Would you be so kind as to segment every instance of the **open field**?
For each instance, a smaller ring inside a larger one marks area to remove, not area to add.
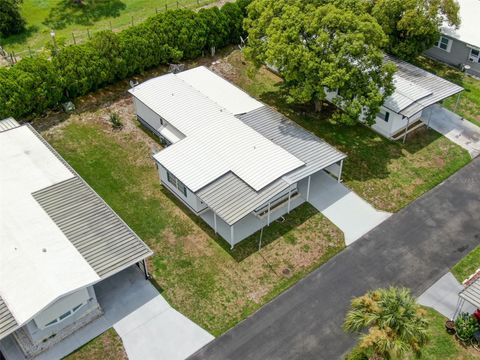
[[[460,100],[457,107],[457,97],[455,96],[445,100],[443,105],[450,110],[456,113],[480,127],[480,80],[464,74],[457,69],[425,57],[419,57],[416,64],[417,65],[429,71],[455,83],[461,86],[465,89],[460,96]]]
[[[65,358],[65,360],[109,360],[113,359],[118,360],[127,360],[128,358],[123,347],[122,340],[113,328],[112,328],[83,346],[75,352]]]
[[[91,34],[100,30],[111,29],[118,31],[131,25],[132,21],[136,24],[155,14],[157,10],[164,11],[166,7],[170,9],[179,8],[193,8],[215,2],[215,0],[105,0],[98,1],[90,0],[83,0],[82,5],[70,0],[24,0],[21,6],[21,12],[27,23],[25,32],[0,40],[0,44],[8,51],[23,52],[19,56],[24,57],[29,55],[28,47],[34,50],[38,50],[51,43],[50,31],[54,28],[58,44],[64,42],[73,43],[72,31],[75,37],[75,41],[82,41],[88,38],[88,30]]]
[[[457,264],[452,268],[452,272],[456,279],[461,283],[474,273],[476,270],[480,268],[480,246],[478,246],[473,250],[464,258]]]
[[[408,137],[405,146],[400,142],[394,142],[384,138],[368,128],[360,125],[350,126],[332,123],[329,119],[331,109],[326,108],[323,113],[313,113],[309,107],[288,106],[283,99],[280,78],[263,68],[252,78],[248,76],[249,66],[239,51],[234,51],[214,66],[220,73],[264,102],[276,108],[287,116],[318,136],[324,139],[348,155],[344,163],[343,182],[379,209],[392,212],[397,211],[439,183],[469,162],[471,158],[466,151],[432,130],[423,130]]]
[[[163,296],[177,309],[213,334],[219,335],[341,250],[344,246],[343,235],[339,230],[310,205],[304,205],[292,211],[283,223],[275,222],[264,232],[263,247],[258,251],[258,236],[254,236],[238,245],[234,250],[230,252],[227,242],[215,236],[210,228],[190,212],[174,197],[160,185],[155,166],[150,156],[152,148],[160,149],[158,143],[136,124],[131,98],[125,96],[95,109],[81,110],[61,124],[43,133],[46,138],[60,153],[155,252],[149,263],[154,280],[163,290]],[[113,131],[108,120],[111,111],[118,111],[126,126],[120,131]]]

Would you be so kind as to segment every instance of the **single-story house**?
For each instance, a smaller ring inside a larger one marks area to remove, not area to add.
[[[148,275],[145,259],[153,253],[142,241],[94,191],[30,125],[20,125],[12,118],[0,122],[0,340],[14,341],[27,358],[33,358],[101,315],[102,309],[97,301],[93,285],[135,264]]]
[[[158,168],[161,183],[194,213],[199,216],[232,246],[286,214],[309,199],[311,175],[325,170],[340,180],[343,161],[346,155],[257,100],[205,67],[198,67],[180,73],[164,75],[147,81],[129,90],[133,96],[138,120],[161,138],[166,147],[153,156]]]
[[[423,110],[434,104],[438,103],[449,97],[460,93],[463,89],[462,87],[424,70],[409,63],[385,54],[385,61],[393,62],[396,66],[397,70],[393,78],[395,89],[392,95],[386,98],[384,103],[377,115],[374,123],[371,128],[386,137],[395,140],[405,138],[406,134],[426,124],[428,125],[429,119],[422,116]],[[338,93],[334,91],[332,92],[327,92],[327,100],[331,101]]]
[[[441,29],[441,36],[435,45],[424,53],[432,58],[463,69],[468,73],[475,76],[480,77],[480,31],[478,27],[478,21],[480,14],[480,0],[458,0],[460,7],[460,15],[461,23],[458,29],[445,23]]]

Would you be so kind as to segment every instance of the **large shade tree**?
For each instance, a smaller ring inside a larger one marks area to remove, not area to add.
[[[21,32],[25,29],[25,21],[22,17],[20,13],[20,8],[21,0],[0,0],[0,36],[6,37],[10,35],[17,34]]]
[[[363,296],[354,298],[351,303],[351,308],[346,316],[344,327],[347,331],[361,333],[359,346],[362,352],[370,358],[377,359],[403,359],[409,352],[419,353],[428,340],[426,313],[416,302],[408,289],[391,287],[368,292]]]
[[[411,60],[433,46],[439,38],[442,24],[447,23],[451,26],[460,26],[459,5],[456,0],[374,0],[371,13],[382,27],[389,39],[386,50],[394,55],[407,60]]]
[[[246,56],[258,66],[268,64],[278,69],[284,79],[284,84],[288,91],[288,101],[301,103],[314,102],[318,106],[325,99],[328,92],[339,92],[333,101],[342,111],[339,117],[343,122],[354,124],[361,115],[369,123],[373,122],[379,107],[387,96],[393,92],[392,77],[395,70],[393,64],[384,63],[381,48],[386,45],[387,39],[381,28],[369,14],[358,14],[348,9],[340,8],[332,4],[321,5],[300,0],[255,0],[248,6],[248,17],[244,24],[249,36],[248,46],[245,50]]]

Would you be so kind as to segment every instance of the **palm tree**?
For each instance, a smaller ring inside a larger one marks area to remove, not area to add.
[[[344,329],[349,332],[360,332],[367,329],[369,330],[360,336],[359,347],[372,359],[400,359],[410,352],[420,353],[421,348],[428,340],[427,331],[428,323],[425,318],[426,312],[419,306],[409,289],[391,287],[368,292],[363,296],[354,298],[351,303],[351,308],[347,314],[344,324]]]

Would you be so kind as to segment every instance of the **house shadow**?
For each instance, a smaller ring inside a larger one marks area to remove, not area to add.
[[[227,253],[237,262],[241,262],[250,256],[258,252],[260,249],[277,240],[299,226],[319,212],[312,206],[305,203],[294,209],[290,213],[271,223],[269,227],[264,227],[263,232],[260,230],[240,242],[232,250],[229,243],[215,232],[204,220],[195,214],[180,200],[168,190],[162,187],[163,194],[167,197],[177,206],[204,232],[212,239]],[[287,238],[286,241],[294,242],[296,240]]]
[[[285,100],[285,90],[279,85],[279,90],[262,94],[261,100],[273,107],[288,118],[349,156],[344,163],[343,180],[363,181],[371,179],[384,179],[390,176],[389,166],[392,160],[402,158],[409,154],[414,154],[441,137],[442,135],[431,129],[422,128],[412,133],[408,134],[406,142],[390,140],[380,135],[370,128],[359,123],[351,125],[336,123],[332,120],[332,116],[336,109],[332,104],[325,104],[320,112],[315,112],[313,104],[288,104]],[[289,126],[284,126],[284,130],[288,136],[297,136],[294,131],[289,131]]]
[[[71,24],[85,25],[90,25],[99,20],[106,18],[112,18],[120,16],[121,11],[125,9],[126,5],[121,0],[81,0],[77,1],[67,0],[62,0],[50,10],[48,17],[44,20],[43,24],[54,29],[62,29]]]

